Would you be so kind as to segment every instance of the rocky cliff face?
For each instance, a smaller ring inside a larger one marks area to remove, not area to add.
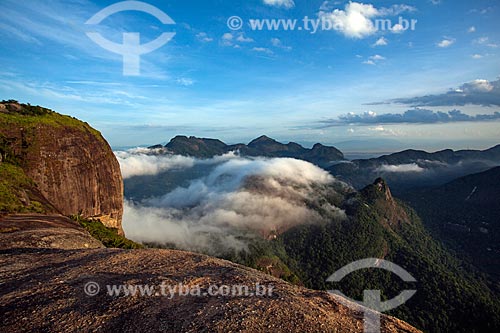
[[[86,217],[98,217],[106,226],[116,228],[121,232],[121,222],[123,207],[123,184],[119,165],[110,147],[98,131],[94,130],[87,124],[70,117],[60,115],[47,109],[15,103],[2,103],[0,110],[0,138],[2,142],[2,154],[5,160],[10,160],[21,167],[29,178],[33,180],[38,189],[59,212],[65,215],[80,214]]]

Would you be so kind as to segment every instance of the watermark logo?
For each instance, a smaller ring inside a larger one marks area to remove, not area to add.
[[[369,309],[364,309],[364,333],[380,333],[380,312],[384,312],[395,308],[403,304],[415,294],[417,290],[404,290],[397,296],[390,300],[382,302],[380,290],[364,290],[363,302],[354,300],[346,296],[339,290],[329,290],[329,292],[343,297],[340,302],[349,307],[353,307],[353,303],[364,306]],[[375,258],[368,258],[356,261],[344,266],[329,277],[326,282],[340,282],[344,277],[353,272],[361,269],[372,268],[379,268],[387,270],[396,274],[405,282],[416,282],[416,279],[411,276],[408,272],[401,267],[389,261]]]
[[[221,285],[211,284],[205,288],[199,285],[185,285],[181,283],[173,285],[163,282],[160,284],[137,284],[105,285],[101,292],[107,296],[114,297],[165,297],[169,299],[176,297],[245,297],[270,297],[273,295],[274,285],[265,285],[258,283],[251,285],[233,284],[235,285]],[[101,291],[101,285],[94,281],[90,281],[84,284],[83,290],[86,295],[92,297],[97,296]]]
[[[237,16],[232,16],[227,19],[227,27],[231,30],[241,30],[246,23],[252,31],[300,31],[312,34],[322,31],[342,31],[345,27],[343,22],[337,22],[333,21],[327,17],[313,18],[306,16],[300,19],[266,18],[259,19],[255,18],[249,19],[245,22],[241,17]],[[377,19],[370,21],[371,27],[374,31],[385,32],[401,33],[405,31],[416,31],[417,19],[409,19],[399,16],[397,20],[385,19]]]
[[[240,30],[243,26],[243,20],[238,16],[230,16],[227,21],[227,25],[230,30],[235,30],[233,31]]]
[[[156,39],[145,44],[140,44],[140,33],[136,32],[129,32],[123,33],[123,44],[118,44],[106,39],[99,32],[87,32],[86,34],[90,39],[103,48],[109,51],[122,55],[123,59],[123,75],[130,76],[135,76],[140,75],[140,56],[151,52],[161,47],[170,41],[174,36],[175,32],[164,32]],[[120,12],[127,11],[138,11],[147,13],[155,17],[164,25],[175,23],[168,15],[156,7],[146,3],[138,1],[122,1],[109,6],[101,10],[89,19],[85,24],[90,25],[96,25],[100,23],[107,17]]]
[[[95,296],[100,293],[100,288],[99,284],[93,281],[88,281],[84,286],[84,291],[86,295],[91,296]]]

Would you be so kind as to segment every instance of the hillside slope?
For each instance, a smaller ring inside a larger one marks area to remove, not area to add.
[[[81,249],[104,248],[103,244],[94,238],[82,227],[67,217],[55,214],[17,214],[0,217],[0,249],[5,250],[13,248],[45,248],[68,249]]]
[[[461,255],[464,259],[493,276],[496,281],[500,281],[500,166],[483,172],[462,177],[441,186],[421,189],[405,192],[400,196],[405,200],[416,210],[426,226],[437,239],[444,241],[446,245]]]
[[[455,257],[432,238],[424,228],[415,212],[393,197],[385,181],[378,179],[375,183],[366,187],[346,201],[344,207],[350,219],[343,221],[337,221],[321,225],[305,225],[297,227],[283,234],[280,239],[288,256],[300,268],[298,273],[306,286],[316,289],[340,289],[347,295],[357,299],[363,299],[363,289],[381,290],[383,298],[389,299],[397,295],[404,289],[416,289],[417,293],[407,302],[389,313],[398,317],[425,331],[442,332],[492,332],[500,329],[500,302],[485,280],[473,274],[473,270]],[[332,285],[326,282],[327,277],[348,263],[369,257],[382,258],[400,265],[417,279],[417,284],[406,283],[387,271],[377,270],[366,270],[350,274],[343,282]]]

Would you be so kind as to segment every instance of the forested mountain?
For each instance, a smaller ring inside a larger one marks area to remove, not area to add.
[[[500,167],[495,167],[487,171],[462,177],[439,187],[424,188],[403,193],[402,198],[408,202],[417,212],[432,235],[441,240],[449,247],[458,253],[461,257],[491,275],[498,284],[500,276]]]

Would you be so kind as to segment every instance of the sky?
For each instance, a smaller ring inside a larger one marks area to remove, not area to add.
[[[1,0],[0,5],[0,98],[41,105],[85,121],[100,130],[113,147],[136,146],[164,143],[177,134],[217,138],[229,143],[245,142],[264,134],[285,142],[337,144],[348,149],[386,151],[403,148],[435,150],[446,148],[487,148],[500,142],[500,3],[496,0],[463,1],[441,0],[360,2],[312,0],[180,1],[168,0],[126,1],[69,0],[23,1]],[[123,45],[110,51],[89,37],[97,34],[110,43]],[[136,56],[136,67],[131,59],[138,48],[129,40],[135,36],[144,53]],[[165,33],[171,37],[164,45],[158,42]]]

